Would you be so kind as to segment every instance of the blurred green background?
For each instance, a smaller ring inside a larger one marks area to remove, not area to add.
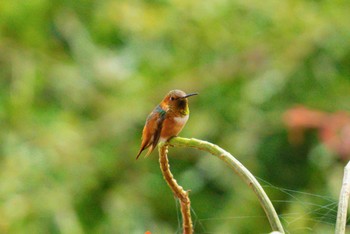
[[[296,105],[329,113],[350,110],[350,2],[341,0],[296,0],[292,1],[226,0],[201,1],[193,0],[139,0],[63,1],[43,0],[19,1],[2,0],[0,7],[0,233],[145,233],[181,233],[178,205],[162,177],[156,152],[146,159],[135,160],[145,119],[149,113],[172,88],[201,94],[190,99],[191,116],[180,136],[206,140],[219,145],[237,157],[261,182],[274,204],[288,233],[333,233],[338,199],[344,165],[350,156],[330,150],[320,139],[317,129],[307,129],[298,144],[290,142],[288,129],[284,121],[285,112]],[[268,222],[253,192],[222,162],[208,154],[191,149],[170,149],[169,156],[172,170],[179,183],[190,191],[196,233],[266,233],[270,231]]]

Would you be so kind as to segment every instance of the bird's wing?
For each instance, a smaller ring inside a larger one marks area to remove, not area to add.
[[[164,110],[159,106],[157,106],[150,114],[147,118],[146,124],[143,130],[145,132],[148,128],[148,132],[143,134],[144,138],[143,137],[141,147],[137,155],[136,159],[137,159],[143,150],[149,147],[150,147],[146,155],[147,156],[152,152],[158,143],[160,136],[162,128],[163,123],[166,115],[166,111]],[[144,134],[149,134],[147,135]]]

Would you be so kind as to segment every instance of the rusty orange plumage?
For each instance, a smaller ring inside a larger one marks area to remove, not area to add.
[[[149,149],[146,155],[147,156],[152,152],[159,142],[164,142],[168,141],[172,137],[177,136],[183,128],[187,121],[189,117],[188,97],[195,95],[197,95],[197,93],[186,94],[186,93],[180,90],[172,90],[166,95],[160,104],[155,107],[153,111],[149,114],[142,132],[142,141],[140,149],[136,157],[137,160],[143,150],[149,148]]]

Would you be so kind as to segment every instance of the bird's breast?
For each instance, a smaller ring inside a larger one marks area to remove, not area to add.
[[[183,128],[187,121],[189,117],[189,115],[185,115],[187,116],[179,116],[167,118],[164,121],[161,133],[160,140],[161,141],[167,141],[170,137],[177,136],[178,134]]]
[[[186,123],[189,117],[189,115],[184,115],[186,116],[174,117],[174,121],[178,124],[183,125]]]

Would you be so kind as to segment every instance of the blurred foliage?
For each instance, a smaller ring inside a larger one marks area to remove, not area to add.
[[[344,161],[321,143],[312,130],[308,131],[303,142],[295,145],[288,141],[287,129],[283,122],[283,113],[297,104],[328,112],[350,111],[350,2],[341,0],[249,1],[146,0],[58,1],[49,0],[15,1],[0,1],[0,190],[0,233],[143,233],[148,230],[154,233],[180,233],[176,202],[162,178],[155,152],[148,159],[135,161],[143,125],[147,115],[169,90],[177,88],[189,92],[199,92],[200,95],[190,100],[191,117],[181,136],[207,140],[219,145],[233,154],[259,178],[273,201],[286,229],[291,233],[333,233],[338,193],[340,188]],[[231,170],[213,157],[191,149],[170,149],[170,159],[173,172],[185,189],[190,189],[197,233],[265,233],[270,231],[269,225],[254,195]]]

